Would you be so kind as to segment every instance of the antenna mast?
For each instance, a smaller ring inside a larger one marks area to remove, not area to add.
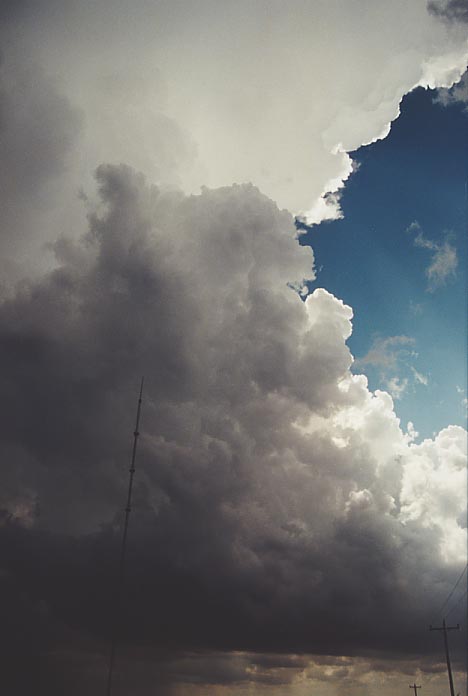
[[[129,479],[128,492],[122,536],[119,567],[116,591],[116,602],[111,641],[108,675],[107,683],[106,696],[111,696],[113,671],[114,667],[119,624],[123,584],[124,578],[126,552],[129,518],[131,510],[131,505],[134,473],[139,432],[139,428],[142,400],[144,377],[142,377],[141,382],[137,409],[135,429],[133,435],[133,443],[131,461],[131,465],[129,471]]]

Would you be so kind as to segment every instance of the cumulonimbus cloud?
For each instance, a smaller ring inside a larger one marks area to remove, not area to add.
[[[465,432],[454,426],[418,446],[400,427],[389,394],[369,391],[365,377],[350,374],[352,357],[345,343],[351,332],[352,310],[321,288],[303,300],[297,290],[313,272],[313,252],[298,245],[292,217],[251,186],[235,186],[191,196],[158,190],[129,168],[105,166],[97,171],[101,201],[91,218],[88,234],[78,243],[64,237],[55,245],[59,266],[40,281],[24,286],[0,308],[1,387],[9,406],[2,419],[2,504],[11,517],[3,528],[5,577],[17,580],[26,594],[47,608],[47,622],[66,623],[101,638],[108,634],[112,603],[108,591],[118,539],[112,530],[126,488],[126,455],[138,374],[145,373],[146,388],[129,557],[128,601],[124,622],[126,640],[187,650],[208,649],[330,653],[413,652],[414,633],[439,603],[465,553]]]
[[[105,670],[87,654],[109,634],[120,506],[125,496],[128,442],[139,375],[146,374],[145,398],[129,551],[129,600],[121,626],[129,661],[135,645],[154,646],[165,655],[202,650],[350,654],[412,655],[435,644],[419,637],[420,627],[449,589],[465,553],[464,430],[453,426],[419,446],[401,429],[389,394],[369,391],[365,377],[351,374],[352,357],[346,343],[352,329],[352,310],[322,288],[304,298],[302,282],[313,277],[313,252],[298,244],[291,213],[306,211],[310,223],[339,216],[339,189],[353,168],[348,152],[386,134],[403,95],[416,85],[449,86],[462,74],[467,54],[465,30],[428,13],[425,0],[370,3],[362,14],[362,3],[245,2],[217,3],[145,3],[99,2],[89,6],[51,1],[0,5],[9,22],[2,36],[4,55],[1,102],[5,138],[0,170],[8,222],[1,239],[4,259],[29,265],[29,277],[3,291],[0,315],[1,388],[5,406],[0,421],[2,468],[0,475],[3,603],[7,640],[1,655],[10,692],[84,691],[81,673]],[[56,255],[44,273],[44,261],[37,249],[46,239]],[[97,191],[89,173],[101,162],[125,162],[134,166],[100,166]],[[69,656],[67,684],[61,682],[61,661]],[[80,207],[87,203],[88,225]]]

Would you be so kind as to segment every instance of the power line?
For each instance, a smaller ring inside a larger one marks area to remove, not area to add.
[[[457,601],[446,615],[445,618],[448,618],[461,602],[467,595],[468,593],[468,588],[459,598]]]
[[[437,615],[440,616],[442,615],[442,612],[447,605],[449,601],[453,595],[464,575],[468,567],[468,563],[467,563],[451,591],[442,605]]]

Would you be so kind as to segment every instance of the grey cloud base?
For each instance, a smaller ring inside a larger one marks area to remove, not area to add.
[[[198,197],[160,191],[126,166],[101,166],[97,173],[101,201],[89,216],[89,231],[79,243],[63,237],[56,242],[57,268],[35,283],[24,284],[0,308],[0,330],[2,410],[1,429],[2,593],[14,638],[7,637],[9,669],[30,660],[32,673],[39,652],[54,654],[59,640],[76,656],[98,644],[100,673],[113,610],[112,585],[119,544],[120,513],[125,497],[129,451],[139,376],[145,374],[146,386],[129,546],[126,601],[122,629],[128,654],[137,646],[152,646],[163,654],[194,650],[397,656],[439,650],[424,628],[449,587],[465,547],[464,430],[450,426],[434,439],[415,446],[401,430],[388,394],[369,392],[365,377],[350,375],[352,357],[345,343],[351,332],[352,310],[321,288],[303,300],[298,292],[313,274],[313,253],[298,243],[292,217],[250,185],[203,191]],[[50,693],[50,675],[44,675],[44,692]]]
[[[450,22],[455,22],[468,23],[468,4],[466,0],[429,0],[428,5],[428,11],[434,15]]]
[[[0,32],[0,200],[2,211],[0,246],[1,255],[0,266],[2,286],[14,277],[18,278],[18,266],[33,249],[37,256],[41,244],[47,239],[53,219],[54,205],[62,201],[66,187],[63,183],[82,130],[82,114],[58,89],[53,80],[31,61],[16,62],[10,51],[3,52]]]

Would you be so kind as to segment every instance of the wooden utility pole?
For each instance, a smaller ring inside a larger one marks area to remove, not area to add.
[[[421,689],[422,687],[420,685],[418,686],[414,683],[413,685],[409,685],[409,688],[413,689],[414,691],[415,696],[417,696],[417,689]]]
[[[442,623],[442,627],[433,627],[432,624],[429,628],[430,631],[443,631],[444,638],[444,642],[448,675],[449,679],[450,691],[451,696],[455,696],[451,666],[449,652],[447,632],[450,630],[459,630],[460,628],[459,623],[455,626],[447,626],[444,618]]]
[[[119,568],[116,591],[116,601],[114,609],[114,616],[108,673],[106,693],[106,696],[111,696],[113,672],[115,660],[115,655],[120,622],[120,613],[122,601],[122,593],[124,581],[125,568],[126,548],[129,519],[131,508],[133,481],[135,470],[136,455],[139,432],[139,427],[144,379],[142,377],[141,382],[136,418],[136,423],[133,435],[133,443],[131,459],[131,465],[129,471],[129,481],[121,546]]]

